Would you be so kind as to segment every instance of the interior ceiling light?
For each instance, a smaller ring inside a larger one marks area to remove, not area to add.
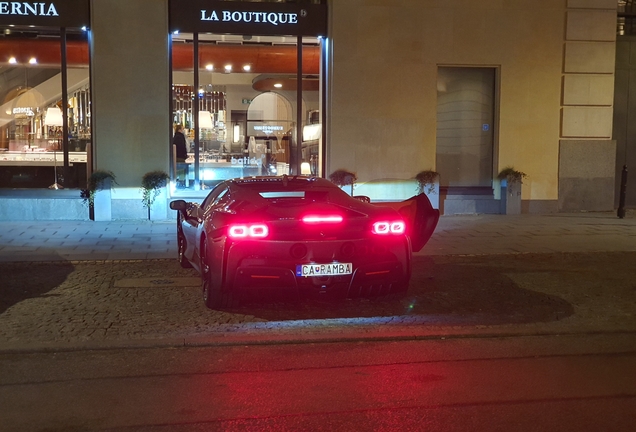
[[[8,62],[11,64],[17,64],[17,61],[15,57],[11,57]]]
[[[277,83],[273,85],[275,86],[273,87],[278,88],[282,88],[283,85],[281,83]]]
[[[207,69],[205,70],[212,71],[214,69],[213,64],[207,64],[205,68]]]
[[[243,69],[245,72],[249,72],[251,70],[251,66],[249,65],[245,65],[244,64]]]
[[[30,64],[37,64],[37,59],[35,57],[31,57],[33,58],[30,58],[29,63]]]
[[[232,65],[228,64],[227,66],[226,64],[224,68],[226,72],[231,72],[232,70]]]

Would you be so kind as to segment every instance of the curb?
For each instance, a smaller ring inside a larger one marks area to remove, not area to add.
[[[438,326],[427,329],[402,327],[385,331],[375,329],[374,332],[361,330],[346,332],[337,329],[338,335],[333,334],[337,331],[314,332],[306,335],[265,332],[250,332],[246,333],[228,332],[211,335],[192,335],[180,337],[116,340],[60,342],[9,342],[0,348],[0,355],[63,352],[138,349],[188,348],[246,346],[296,345],[307,344],[395,342],[436,340],[485,339],[516,337],[571,336],[609,335],[628,334],[636,335],[636,325],[610,328],[574,325],[559,329],[554,326],[534,325],[530,328],[487,326],[477,325],[475,326]]]

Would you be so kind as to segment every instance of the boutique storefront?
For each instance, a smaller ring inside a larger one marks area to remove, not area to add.
[[[185,126],[188,155],[185,161],[173,157],[174,195],[189,194],[199,190],[204,191],[221,180],[238,177],[300,173],[322,175],[324,158],[322,139],[325,123],[322,117],[324,102],[324,73],[327,25],[326,4],[286,4],[195,1],[185,4],[173,1],[170,5],[172,116],[173,124]]]
[[[46,2],[0,2],[0,219],[20,217],[35,219],[85,219],[89,215],[79,193],[93,171],[111,171],[117,179],[105,193],[99,217],[107,220],[148,218],[142,203],[141,179],[147,172],[164,171],[171,180],[153,206],[151,218],[174,218],[167,204],[173,197],[200,200],[214,184],[226,178],[271,174],[312,174],[325,177],[339,168],[357,173],[356,193],[377,200],[400,200],[417,193],[416,174],[431,170],[439,175],[439,206],[442,213],[499,213],[502,194],[498,173],[508,166],[527,174],[520,192],[522,212],[603,211],[615,209],[617,172],[635,154],[631,145],[618,148],[613,133],[617,0],[555,0],[458,2],[350,0],[245,1],[224,0],[57,0]],[[174,125],[184,126],[186,149],[178,158],[173,143]]]
[[[140,218],[145,215],[140,198],[140,178],[149,171],[165,171],[171,178],[153,210],[153,217],[160,219],[171,216],[166,203],[173,196],[202,199],[215,184],[230,177],[298,173],[320,175],[324,174],[324,89],[327,18],[326,2],[312,1],[308,3],[208,1],[180,2],[59,0],[51,2],[0,2],[0,41],[4,62],[0,70],[0,95],[2,99],[0,151],[0,190],[5,202],[0,207],[0,217],[11,218],[16,206],[31,219],[86,218],[89,214],[79,198],[92,172],[111,172],[116,179],[107,194],[107,207],[95,213],[97,220]],[[188,157],[177,159],[172,137],[176,124],[184,126]]]

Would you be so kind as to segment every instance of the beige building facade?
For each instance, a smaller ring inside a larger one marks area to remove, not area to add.
[[[216,63],[213,75],[200,60],[198,77],[186,83],[194,67],[175,68],[175,43],[192,43],[193,36],[174,36],[174,2],[167,0],[87,0],[90,12],[90,37],[91,153],[87,169],[116,172],[118,182],[108,197],[109,206],[101,217],[108,219],[147,218],[147,213],[141,205],[140,178],[153,169],[168,172],[172,179],[154,209],[154,218],[172,218],[167,204],[174,196],[202,200],[212,174],[203,172],[203,164],[219,163],[219,149],[213,162],[196,153],[201,166],[189,162],[186,181],[190,189],[178,192],[179,174],[171,144],[174,119],[192,119],[195,112],[175,114],[174,85],[209,87],[223,96],[223,105],[210,115],[215,127],[221,124],[227,141],[221,149],[244,143],[244,157],[226,156],[227,164],[253,160],[247,133],[237,114],[246,116],[246,128],[250,129],[249,106],[260,94],[272,92],[282,97],[290,113],[284,127],[272,122],[257,127],[289,136],[276,139],[279,167],[294,173],[294,164],[311,163],[311,172],[324,177],[341,168],[357,173],[356,193],[368,195],[374,200],[402,199],[416,193],[415,175],[428,169],[439,173],[439,207],[443,213],[501,213],[502,187],[497,173],[509,166],[526,174],[521,191],[523,213],[614,210],[620,173],[614,136],[617,0],[311,0],[285,5],[299,9],[302,18],[304,5],[327,7],[326,34],[311,33],[310,41],[303,40],[305,68],[313,58],[316,70],[302,71],[304,79],[312,83],[299,101],[295,90],[266,89],[262,76],[272,80],[284,73],[223,74]],[[254,34],[212,35],[205,27],[192,27],[201,44],[250,45],[262,40]],[[84,218],[85,208],[70,200],[49,213],[49,218]],[[288,143],[298,139],[308,125],[320,127],[312,142],[294,155]],[[205,0],[195,0],[203,21],[215,16]],[[262,38],[273,46],[296,42],[294,33],[277,39]],[[241,2],[207,2],[216,5],[236,5]],[[269,140],[262,140],[264,151],[271,152]],[[0,220],[6,212],[0,204]],[[292,83],[295,74],[286,72]],[[248,87],[241,81],[249,76]]]
[[[612,138],[612,125],[617,5],[615,0],[536,0],[424,1],[332,0],[331,5],[330,36],[333,40],[333,78],[330,94],[329,170],[347,167],[357,172],[359,180],[413,178],[420,170],[433,169],[440,173],[442,183],[447,174],[437,165],[439,73],[440,67],[493,68],[496,74],[492,163],[490,175],[496,197],[498,170],[511,166],[527,174],[522,190],[523,211],[537,213],[584,210],[610,210],[614,209],[615,143]]]

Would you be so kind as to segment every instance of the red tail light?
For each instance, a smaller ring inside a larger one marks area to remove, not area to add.
[[[399,235],[404,234],[406,229],[404,221],[380,221],[374,223],[372,227],[372,233],[380,235]]]
[[[331,223],[339,223],[343,221],[343,217],[340,215],[307,215],[302,218],[303,222],[308,224]]]
[[[254,224],[250,225],[233,225],[229,226],[228,231],[229,237],[237,239],[246,238],[263,238],[267,237],[268,233],[268,227],[264,224]]]

